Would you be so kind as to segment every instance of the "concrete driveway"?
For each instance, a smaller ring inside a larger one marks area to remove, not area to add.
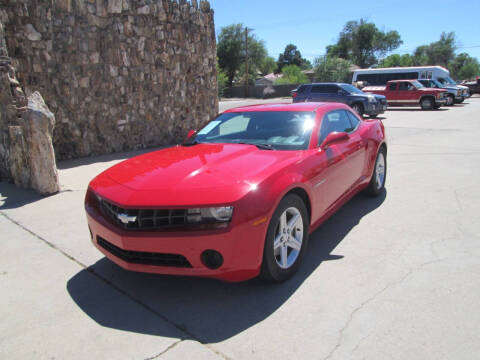
[[[480,350],[480,215],[480,98],[473,98],[460,105],[433,111],[405,108],[389,110],[382,117],[389,136],[387,192],[379,198],[355,197],[313,234],[300,273],[282,285],[270,285],[257,280],[234,284],[205,279],[163,276],[126,272],[103,257],[91,244],[83,208],[83,198],[89,180],[105,168],[138,152],[102,156],[58,163],[63,192],[43,198],[0,182],[0,294],[0,359],[290,359],[303,358],[326,359],[476,359]],[[221,110],[241,103],[221,103]]]

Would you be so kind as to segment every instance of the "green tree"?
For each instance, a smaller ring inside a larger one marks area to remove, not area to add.
[[[311,63],[306,59],[302,58],[301,53],[294,44],[288,44],[285,48],[284,52],[281,55],[280,53],[277,62],[277,73],[282,72],[283,67],[290,65],[295,65],[302,69],[306,69],[311,68]]]
[[[450,62],[448,68],[451,74],[454,79],[464,80],[468,80],[473,79],[480,74],[480,65],[477,59],[472,57],[466,53],[461,53],[456,56],[454,60]]]
[[[276,70],[277,66],[275,59],[272,57],[269,56],[265,57],[259,69],[262,75],[266,75],[272,73]]]
[[[276,86],[277,85],[290,84],[295,84],[308,83],[309,81],[308,77],[304,74],[299,66],[295,65],[288,65],[283,67],[283,72],[282,70],[283,77],[280,78],[275,81]]]
[[[379,61],[378,66],[379,67],[383,68],[388,67],[403,67],[414,66],[414,59],[411,55],[407,54],[401,55],[397,54],[393,54]]]
[[[455,56],[455,51],[457,47],[457,43],[455,33],[451,32],[447,33],[443,32],[440,37],[440,41],[433,42],[428,45],[423,45],[416,48],[413,55],[414,59],[415,65],[437,65],[447,67],[450,62],[454,60]]]
[[[330,56],[321,56],[323,57],[316,58],[314,62],[314,70],[315,72],[314,77],[315,81],[332,82],[350,82],[351,78],[351,72],[352,62],[348,60],[342,58]]]
[[[217,46],[217,53],[220,68],[224,71],[227,76],[229,85],[231,85],[236,76],[240,79],[245,77],[246,42],[245,39],[245,27],[241,24],[233,24],[222,28],[218,37]],[[248,47],[249,73],[253,72],[254,74],[260,69],[265,57],[268,55],[263,41],[257,39],[255,35],[250,31],[248,34]],[[243,74],[238,74],[243,67]]]
[[[387,53],[399,47],[402,43],[399,33],[396,31],[385,32],[378,29],[374,23],[369,23],[363,18],[358,21],[351,21],[347,22],[339,36],[337,43],[333,45],[327,46],[327,55],[331,57],[335,57],[349,60],[355,64],[363,68],[369,67],[377,63],[379,57],[383,56]]]
[[[227,86],[228,80],[227,76],[222,70],[219,66],[218,61],[218,57],[216,67],[217,73],[218,95],[222,97]]]

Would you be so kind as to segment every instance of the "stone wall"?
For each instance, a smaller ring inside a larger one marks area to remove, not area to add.
[[[0,4],[6,14],[4,21],[7,48],[21,84],[28,96],[38,89],[51,111],[55,114],[54,146],[57,159],[63,159],[180,142],[189,129],[197,128],[217,113],[218,106],[215,61],[216,50],[213,14],[208,1],[163,0],[1,0]]]

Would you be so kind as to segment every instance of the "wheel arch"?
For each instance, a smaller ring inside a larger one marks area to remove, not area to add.
[[[429,95],[425,95],[421,96],[420,100],[419,101],[420,104],[424,99],[429,98],[433,100],[435,103],[435,96],[431,94],[427,94]]]
[[[311,221],[312,213],[311,202],[310,198],[308,194],[303,188],[299,187],[295,187],[291,189],[282,197],[282,199],[289,195],[290,194],[294,194],[301,198],[304,203],[308,213],[309,219],[309,221]]]

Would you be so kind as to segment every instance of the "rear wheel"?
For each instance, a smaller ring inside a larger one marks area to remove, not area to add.
[[[363,105],[359,103],[353,103],[351,107],[359,116],[363,116],[364,110]]]
[[[434,99],[430,97],[426,97],[422,99],[421,98],[420,104],[422,109],[425,110],[429,110],[433,109],[434,105]]]
[[[309,225],[309,216],[305,204],[301,198],[294,194],[290,194],[281,200],[271,219],[266,236],[261,274],[262,279],[274,282],[281,282],[287,280],[297,271],[307,245]]]
[[[366,190],[367,194],[373,196],[377,196],[384,190],[385,184],[387,167],[386,152],[385,147],[382,146],[378,152],[376,159],[372,176],[369,184]]]

